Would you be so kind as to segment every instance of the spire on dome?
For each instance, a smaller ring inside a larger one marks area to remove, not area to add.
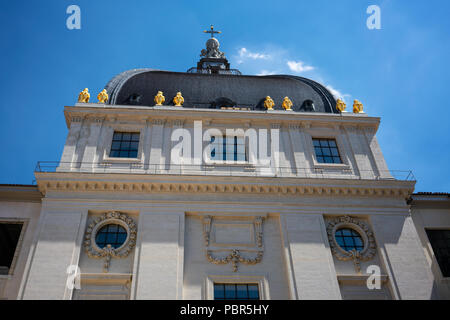
[[[203,32],[211,34],[211,38],[206,41],[206,49],[202,49],[201,52],[200,57],[202,57],[198,63],[196,68],[191,68],[186,72],[191,73],[216,74],[234,74],[241,75],[240,71],[235,69],[230,69],[230,65],[228,61],[225,56],[225,53],[219,50],[220,44],[218,40],[214,38],[214,34],[220,34],[221,31],[214,30],[214,26],[211,24],[210,30],[206,30]]]

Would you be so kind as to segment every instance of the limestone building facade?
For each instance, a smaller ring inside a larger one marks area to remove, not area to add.
[[[129,70],[113,77],[95,103],[84,90],[76,104],[64,107],[64,114],[69,131],[60,161],[53,163],[40,162],[35,171],[37,186],[0,186],[0,224],[11,245],[4,246],[0,279],[0,299],[396,299],[449,299],[448,277],[440,272],[448,262],[441,252],[438,262],[427,234],[427,228],[450,230],[449,199],[439,204],[438,209],[419,206],[431,202],[413,195],[415,182],[411,173],[393,172],[388,169],[376,137],[381,119],[363,113],[361,102],[355,101],[353,110],[346,110],[344,102],[333,97],[325,87],[309,79],[285,75],[245,76],[232,69],[220,49],[216,38],[208,40],[198,65],[185,73],[142,69]]]

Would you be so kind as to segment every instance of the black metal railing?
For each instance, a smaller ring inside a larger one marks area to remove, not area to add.
[[[283,167],[262,166],[247,164],[236,164],[231,162],[223,164],[203,164],[199,165],[185,164],[147,164],[139,162],[99,162],[101,163],[73,162],[39,161],[36,166],[35,172],[70,172],[93,173],[111,173],[134,174],[167,174],[171,175],[234,176],[277,177],[308,178],[360,179],[375,180],[391,180],[414,181],[416,180],[411,170],[389,170],[383,171],[361,170],[356,170],[345,168],[331,168],[327,167],[309,168],[299,168],[287,166]]]
[[[195,67],[192,67],[185,72],[189,73],[193,73],[210,74],[214,74],[214,72],[210,69],[199,69]],[[235,75],[239,75],[243,74],[238,70],[236,69],[219,69],[217,73],[220,74]]]

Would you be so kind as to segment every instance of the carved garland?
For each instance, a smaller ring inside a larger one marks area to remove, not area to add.
[[[231,261],[233,268],[233,272],[236,272],[238,269],[238,263],[241,263],[249,265],[253,265],[259,263],[262,259],[263,255],[263,251],[257,251],[257,255],[256,257],[252,259],[248,258],[245,258],[241,256],[240,250],[236,249],[231,249],[231,253],[225,257],[223,258],[215,258],[211,255],[212,251],[208,250],[207,251],[206,255],[209,262],[219,265],[220,264],[227,264]]]
[[[353,260],[356,272],[360,273],[360,261],[368,261],[374,258],[376,254],[376,245],[374,236],[368,225],[364,221],[348,216],[342,216],[344,217],[339,217],[329,222],[327,228],[327,233],[332,253],[338,260],[345,261]],[[348,251],[342,249],[336,241],[336,231],[345,227],[352,229],[359,233],[363,239],[364,245],[363,250],[359,251],[354,250]]]
[[[87,255],[91,258],[99,259],[104,258],[103,272],[108,272],[111,258],[123,258],[127,257],[134,247],[136,243],[137,227],[133,219],[122,213],[113,211],[104,213],[101,217],[94,219],[89,225],[86,231],[84,245]],[[103,248],[98,247],[95,241],[97,232],[104,226],[110,224],[117,224],[125,228],[127,232],[127,240],[118,248],[112,248],[109,244]]]
[[[208,248],[210,244],[210,233],[211,229],[212,217],[210,216],[205,216],[203,219],[203,233],[205,246],[207,247],[206,253],[206,257],[208,261],[214,264],[227,264],[231,262],[233,268],[233,272],[238,272],[238,263],[242,263],[248,265],[253,265],[259,263],[262,259],[264,253],[263,246],[263,235],[262,226],[264,218],[260,216],[255,217],[253,222],[255,229],[255,238],[257,246],[260,250],[256,250],[256,257],[252,258],[246,258],[241,255],[241,250],[235,248],[229,249],[231,252],[230,254],[222,258],[217,258],[212,256],[214,250],[209,250]],[[255,250],[244,250],[250,252],[255,252]]]

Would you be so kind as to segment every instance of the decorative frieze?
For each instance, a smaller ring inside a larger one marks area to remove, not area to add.
[[[123,182],[88,181],[66,181],[62,180],[56,181],[47,181],[44,179],[38,179],[38,186],[40,191],[45,194],[48,191],[115,191],[132,192],[153,193],[157,192],[166,193],[229,193],[266,194],[291,196],[308,195],[339,196],[346,196],[350,195],[357,196],[399,197],[407,198],[413,191],[412,187],[408,186],[402,187],[377,187],[347,186],[320,186],[278,185],[258,184],[259,185],[238,184],[179,182],[162,183],[158,182],[135,182],[131,181]]]

